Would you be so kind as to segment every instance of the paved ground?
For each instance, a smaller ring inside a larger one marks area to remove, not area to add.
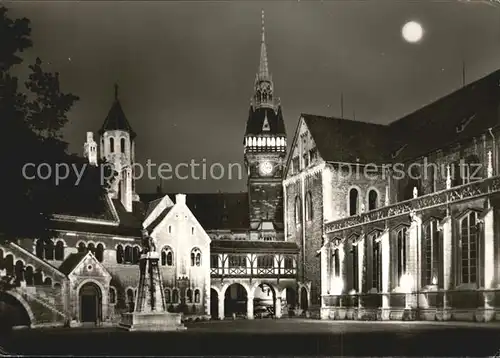
[[[8,353],[24,355],[82,355],[174,356],[199,355],[206,356],[329,356],[434,356],[459,357],[463,356],[490,357],[500,353],[500,324],[425,323],[421,322],[406,323],[400,322],[359,322],[323,321],[300,319],[281,319],[283,320],[225,321],[202,322],[187,324],[189,330],[182,332],[146,333],[140,332],[123,332],[112,328],[92,329],[87,328],[71,329],[52,329],[15,331],[2,345]]]

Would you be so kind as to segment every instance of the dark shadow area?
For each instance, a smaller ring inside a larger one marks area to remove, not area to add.
[[[115,355],[140,356],[184,356],[189,355],[210,356],[275,356],[279,355],[294,356],[436,356],[444,357],[457,356],[493,356],[500,348],[500,329],[439,327],[431,329],[407,328],[390,328],[391,331],[339,333],[284,333],[218,332],[203,332],[197,331],[153,333],[135,332],[123,332],[112,329],[88,330],[80,329],[62,330],[16,331],[4,348],[11,354],[34,355],[110,356]],[[81,342],[92,342],[92,344],[81,344]]]

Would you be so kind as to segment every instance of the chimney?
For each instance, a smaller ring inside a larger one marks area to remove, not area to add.
[[[184,194],[176,194],[175,199],[176,197],[176,204],[186,204],[186,195]]]

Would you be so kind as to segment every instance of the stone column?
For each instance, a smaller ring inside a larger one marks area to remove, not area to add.
[[[219,295],[218,296],[218,312],[219,318],[220,320],[224,320],[224,313],[225,315],[224,308],[224,297],[225,297],[223,292],[221,290],[221,294]]]
[[[284,236],[284,240],[287,241],[288,233],[288,224],[289,220],[288,215],[288,202],[286,185],[284,181],[283,182],[283,206],[284,206],[283,210]]]
[[[453,250],[452,245],[452,220],[449,215],[442,220],[441,224],[443,236],[443,258],[442,256],[443,268],[442,287],[444,291],[443,294],[443,320],[447,320],[451,318],[451,313],[450,311],[451,307],[447,291],[451,289],[452,281],[451,282],[452,274],[452,254]]]
[[[254,319],[254,296],[253,292],[247,294],[247,319],[251,320]]]
[[[389,284],[390,270],[390,233],[388,229],[385,229],[381,236],[381,246],[382,276],[382,312],[381,316],[382,320],[389,320],[390,316],[390,288]]]
[[[419,246],[418,244],[421,239],[421,233],[422,221],[419,215],[412,213],[411,215],[411,224],[408,233],[406,247],[406,273],[411,275],[411,282],[409,286],[412,294],[407,297],[410,299],[409,304],[410,308],[414,309],[418,308],[418,291],[420,287],[420,254]]]
[[[358,242],[358,280],[359,292],[358,307],[359,309],[363,308],[363,304],[362,300],[361,295],[365,290],[365,283],[367,278],[365,254],[365,248],[366,242],[365,244],[366,239],[364,233],[361,238]]]
[[[488,292],[488,290],[494,290],[494,284],[495,260],[494,237],[494,208],[488,208],[484,217],[484,274],[484,309],[485,309],[484,318],[486,321],[490,321],[495,317],[494,308],[494,292]]]
[[[328,266],[329,266],[329,262],[328,257],[329,259],[330,252],[329,248],[325,245],[321,248],[320,253],[320,260],[321,288],[321,294],[322,296],[327,295],[330,290],[330,286],[331,278],[329,274],[331,270]]]
[[[277,290],[276,289],[275,311],[275,317],[277,318],[281,318],[282,314],[282,308],[281,295],[281,291]]]

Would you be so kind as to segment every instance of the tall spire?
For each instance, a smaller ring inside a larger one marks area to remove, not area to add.
[[[266,45],[265,40],[265,19],[264,10],[262,10],[262,16],[261,49],[260,57],[259,72],[259,79],[263,80],[264,79],[269,79],[269,73],[268,62]]]

